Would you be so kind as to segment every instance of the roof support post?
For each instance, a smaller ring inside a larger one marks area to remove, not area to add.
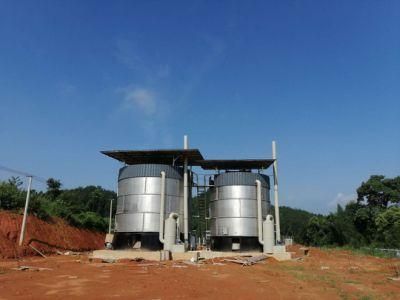
[[[188,208],[188,196],[189,198],[188,189],[188,159],[186,154],[185,153],[184,162],[184,179],[183,177],[184,183],[183,199],[184,201],[184,240],[185,250],[189,249],[188,248],[189,242],[189,230],[188,213],[189,215]],[[187,135],[184,135],[184,149],[187,150],[188,148],[188,139]]]
[[[274,188],[274,198],[275,218],[276,242],[278,243],[281,241],[280,226],[279,205],[278,192],[277,165],[276,148],[276,142],[272,140],[272,158],[274,159],[273,168]]]

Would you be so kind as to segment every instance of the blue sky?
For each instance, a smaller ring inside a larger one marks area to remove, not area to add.
[[[177,148],[182,146],[184,134],[189,134],[190,147],[199,147],[206,158],[258,158],[271,156],[271,140],[277,140],[282,204],[323,213],[354,197],[357,186],[371,174],[400,175],[400,1],[388,1],[0,1],[0,164],[44,177],[60,178],[65,187],[93,184],[115,189],[117,170],[121,164],[99,154],[100,150],[115,149]],[[11,174],[0,172],[1,179]]]

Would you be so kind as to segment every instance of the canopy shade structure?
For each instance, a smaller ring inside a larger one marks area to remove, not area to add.
[[[184,159],[187,158],[189,165],[195,166],[199,166],[199,162],[203,161],[203,157],[199,150],[200,149],[157,149],[155,150],[117,150],[101,151],[101,153],[115,159],[125,163],[129,165],[140,164],[164,164],[180,166],[184,164]]]
[[[203,160],[198,162],[201,167],[206,170],[238,170],[259,169],[266,169],[274,163],[275,159],[245,159],[235,160]]]

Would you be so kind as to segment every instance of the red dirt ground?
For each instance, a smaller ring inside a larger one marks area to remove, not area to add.
[[[22,248],[17,246],[20,225],[22,216],[0,211],[0,258],[0,295],[0,299],[64,299],[68,298],[95,299],[119,298],[126,299],[308,299],[400,299],[400,280],[392,280],[397,278],[396,269],[400,272],[400,260],[356,255],[347,251],[310,249],[309,256],[302,256],[297,245],[287,250],[294,252],[294,261],[278,262],[271,258],[256,265],[245,267],[218,259],[207,261],[197,265],[189,265],[183,262],[145,262],[122,261],[114,263],[104,263],[98,260],[91,260],[87,254],[73,256],[27,257],[36,254],[28,245],[30,243],[44,252],[51,253],[57,249],[64,250],[83,251],[103,248],[104,235],[68,226],[64,221],[55,218],[51,224],[30,216],[28,220],[26,242]],[[15,270],[21,266],[31,266],[49,269],[35,270]]]
[[[323,251],[311,248],[309,256],[287,262],[278,262],[271,258],[254,266],[245,267],[220,260],[208,261],[199,265],[189,265],[182,262],[145,262],[122,261],[114,263],[104,263],[98,260],[90,260],[87,255],[73,256],[61,256],[26,258],[22,260],[0,260],[0,299],[106,299],[110,298],[131,299],[305,299],[400,299],[400,281],[388,279],[395,276],[393,266],[400,264],[399,260],[360,256],[344,251]],[[20,271],[12,269],[22,265],[50,268],[42,271]],[[291,249],[296,251],[298,247]]]
[[[28,216],[25,238],[23,247],[18,247],[17,245],[19,238],[20,228],[22,220],[22,215],[17,214],[4,211],[0,211],[0,258],[15,258],[23,256],[27,256],[38,255],[35,251],[28,246],[30,244],[44,253],[53,253],[57,250],[85,251],[103,248],[104,238],[104,234],[76,228],[68,225],[62,219],[54,218],[49,222],[43,221],[33,216]]]

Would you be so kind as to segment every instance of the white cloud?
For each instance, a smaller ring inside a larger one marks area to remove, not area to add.
[[[154,116],[157,112],[157,103],[155,93],[148,89],[142,88],[130,88],[124,88],[124,100],[123,104],[124,108],[129,109],[133,109],[138,112],[143,113],[147,116]]]
[[[170,74],[170,65],[163,60],[159,59],[157,53],[146,51],[143,47],[139,47],[139,45],[137,41],[126,39],[117,39],[115,45],[114,56],[119,63],[132,71],[143,79],[148,82],[152,82],[156,80],[160,80],[168,78]]]
[[[332,201],[328,203],[328,206],[332,209],[336,209],[336,208],[338,204],[342,206],[343,207],[350,202],[356,199],[356,195],[354,194],[346,194],[339,192],[336,196]]]
[[[130,115],[134,118],[127,118],[133,121],[135,125],[139,126],[148,146],[149,147],[156,143],[166,147],[170,147],[172,142],[171,135],[169,131],[168,121],[170,112],[168,106],[169,102],[163,98],[161,94],[152,88],[135,85],[130,85],[126,87],[117,89],[116,91],[120,96],[120,102],[118,108],[113,112],[113,116]]]

